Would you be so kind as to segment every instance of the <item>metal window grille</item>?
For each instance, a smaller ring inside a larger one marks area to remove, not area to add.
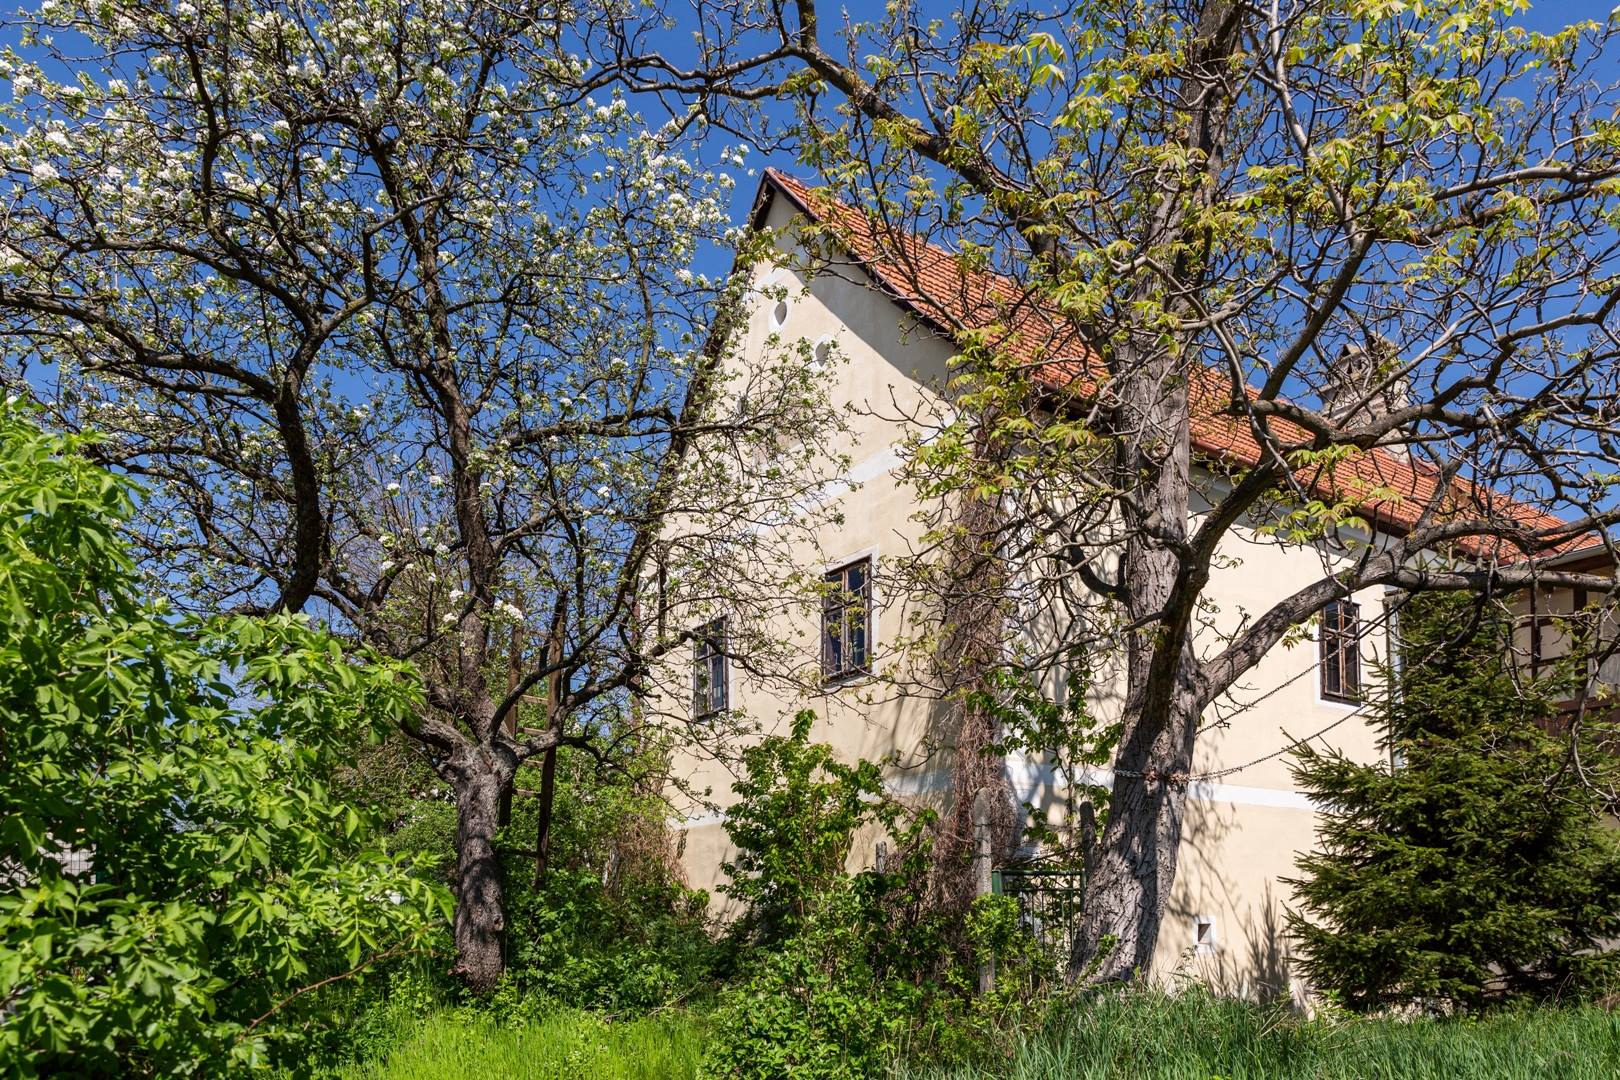
[[[870,653],[871,559],[861,559],[825,574],[824,580],[827,586],[822,609],[822,670],[825,678],[832,680],[869,671]]]
[[[1322,610],[1320,643],[1321,693],[1324,698],[1342,701],[1359,701],[1361,694],[1361,671],[1359,605],[1348,601],[1334,601]]]
[[[693,715],[699,719],[729,708],[728,697],[727,620],[721,617],[698,628],[694,642],[693,665]]]

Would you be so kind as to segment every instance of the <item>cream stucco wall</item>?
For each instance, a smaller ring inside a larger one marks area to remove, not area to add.
[[[1295,739],[1316,735],[1360,759],[1376,756],[1376,735],[1349,706],[1320,699],[1315,643],[1275,648],[1208,717],[1195,757],[1196,772],[1213,776],[1192,784],[1179,870],[1160,940],[1154,973],[1163,976],[1184,969],[1235,993],[1258,994],[1289,991],[1281,915],[1296,854],[1314,843],[1314,811],[1292,784],[1284,751]],[[829,491],[843,518],[802,549],[800,567],[829,568],[866,554],[880,560],[907,551],[918,535],[916,496],[892,473],[907,426],[901,418],[941,407],[938,394],[951,352],[943,342],[909,323],[900,308],[852,268],[829,268],[808,280],[783,270],[763,266],[755,272],[759,285],[786,283],[792,292],[779,325],[777,302],[761,296],[749,318],[743,355],[758,355],[776,334],[781,340],[835,341],[840,357],[833,396],[850,407],[848,444],[827,448],[850,456],[850,482]],[[733,665],[730,702],[766,730],[781,730],[794,712],[811,707],[818,717],[811,736],[851,758],[898,754],[900,765],[891,772],[894,789],[925,799],[942,799],[950,763],[927,756],[941,712],[926,696],[906,694],[904,670],[819,692],[788,693],[781,680],[758,680]],[[1283,547],[1238,528],[1212,581],[1209,644],[1348,556],[1323,547]],[[723,761],[699,754],[682,758],[676,766],[695,788],[708,791],[721,810],[695,811],[681,822],[683,864],[694,887],[714,888],[727,850],[721,819],[733,776]],[[876,663],[895,664],[894,645],[910,615],[894,597],[884,597],[881,583],[874,597]],[[793,641],[804,675],[813,676],[818,662],[818,624],[808,606],[798,617],[781,617],[774,628]],[[1009,779],[1019,797],[1060,798],[1036,763],[1009,762]],[[1216,946],[1207,955],[1192,955],[1194,916],[1216,918]],[[1374,589],[1358,596],[1365,625],[1379,622],[1383,596]],[[791,209],[777,198],[765,223],[790,235]],[[1374,631],[1366,639],[1364,670],[1370,674],[1383,651],[1383,635]],[[1105,678],[1098,689],[1100,711],[1116,696]],[[869,861],[871,845],[858,845],[852,860]]]

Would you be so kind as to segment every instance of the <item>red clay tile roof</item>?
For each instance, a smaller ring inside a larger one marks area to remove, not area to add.
[[[886,227],[859,210],[776,169],[767,169],[755,206],[756,224],[775,189],[813,222],[829,226],[833,237],[899,305],[951,340],[959,331],[1001,327],[993,345],[1055,391],[1084,392],[1088,350],[1066,320],[1055,316],[1015,282],[999,274],[970,267],[967,261],[900,229]],[[1387,450],[1373,448],[1301,476],[1302,483],[1320,498],[1354,500],[1359,514],[1380,528],[1400,534],[1413,526],[1435,496],[1440,479],[1434,468]],[[1230,412],[1230,381],[1210,368],[1193,382],[1192,444],[1196,454],[1242,469],[1259,463],[1261,450],[1246,418]],[[1534,533],[1564,529],[1564,520],[1493,490],[1463,481],[1452,481],[1451,506]],[[1310,447],[1312,439],[1307,430],[1281,418],[1270,419],[1270,431],[1282,446]],[[1477,539],[1459,543],[1471,555],[1494,553],[1506,562],[1524,556],[1515,544]],[[1553,550],[1578,547],[1592,537],[1571,537]]]

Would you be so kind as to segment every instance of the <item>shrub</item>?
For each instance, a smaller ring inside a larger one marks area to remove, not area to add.
[[[795,934],[764,954],[764,959],[740,984],[724,993],[711,1019],[711,1038],[705,1060],[705,1075],[757,1080],[848,1080],[880,1074],[901,1048],[925,1000],[925,992],[899,967],[874,956],[871,900],[853,880],[834,883],[818,896],[811,912]]]
[[[367,817],[332,792],[331,777],[357,739],[397,720],[416,703],[409,669],[345,649],[299,617],[188,620],[147,599],[116,532],[132,508],[129,488],[77,455],[77,442],[44,434],[7,405],[0,413],[0,807],[0,1065],[9,1073],[195,1074],[266,1063],[274,1049],[304,1035],[317,986],[380,955],[413,947],[446,911],[446,897],[377,849]]]
[[[707,896],[683,886],[666,825],[669,808],[648,777],[660,776],[661,757],[647,750],[604,767],[587,753],[566,749],[559,753],[546,871],[537,881],[534,857],[539,808],[537,798],[515,799],[511,823],[500,838],[508,891],[508,987],[532,998],[619,1015],[640,1013],[690,995],[706,977],[714,950],[706,916]],[[536,788],[539,780],[520,777],[520,782]]]
[[[511,821],[498,838],[507,898],[507,969],[499,990],[486,1005],[491,1014],[537,1014],[559,1006],[584,1008],[622,1016],[642,1012],[692,995],[708,978],[717,952],[707,919],[707,896],[684,886],[669,838],[667,802],[654,791],[661,758],[649,749],[605,767],[588,753],[564,747],[559,753],[546,873],[537,882],[535,856],[539,800],[526,795],[514,799]],[[388,809],[394,827],[389,839],[392,849],[407,853],[433,881],[451,884],[455,807],[437,791],[431,774],[390,766],[354,780],[367,798]],[[434,987],[443,1004],[464,1001],[458,984],[442,979]],[[537,767],[520,772],[516,786],[529,792],[539,787]]]
[[[921,819],[909,819],[905,808],[886,794],[879,764],[864,760],[851,765],[838,762],[830,745],[809,742],[813,712],[798,713],[788,737],[771,736],[742,752],[745,775],[732,786],[738,800],[728,809],[725,828],[738,854],[722,866],[729,878],[720,890],[748,905],[747,914],[735,933],[759,945],[780,941],[807,927],[819,904],[845,881],[847,863],[855,833],[868,824],[878,824],[899,840],[899,862],[914,870],[921,841]]]
[[[939,987],[940,966],[948,960],[939,929],[924,907],[927,814],[912,814],[885,792],[878,763],[841,764],[828,746],[808,741],[813,714],[801,713],[787,737],[768,737],[744,753],[745,776],[733,787],[739,799],[728,811],[726,829],[737,851],[724,890],[751,905],[732,933],[733,946],[747,949],[738,984],[723,994],[715,1014],[705,1070],[711,1075],[767,1080],[776,1077],[837,1080],[876,1074],[892,1059]],[[884,829],[896,851],[889,865],[852,874],[845,870],[855,835],[872,824]]]

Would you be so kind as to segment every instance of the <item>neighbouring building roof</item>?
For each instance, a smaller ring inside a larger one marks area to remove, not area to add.
[[[774,193],[779,193],[812,223],[828,227],[830,235],[894,302],[932,329],[953,340],[960,331],[999,328],[993,347],[1028,370],[1051,391],[1085,394],[1090,370],[1087,348],[1069,322],[1008,277],[980,268],[902,228],[889,226],[861,210],[776,169],[767,169],[755,202],[754,221],[760,223]],[[1435,469],[1400,452],[1375,448],[1299,474],[1302,484],[1322,498],[1354,500],[1358,513],[1378,528],[1399,534],[1413,527],[1443,482]],[[1191,440],[1195,454],[1230,467],[1245,468],[1258,464],[1262,453],[1247,417],[1230,411],[1231,380],[1213,369],[1202,368],[1193,375]],[[1569,526],[1560,518],[1483,485],[1453,479],[1447,501],[1461,514],[1476,516],[1516,532],[1520,541],[1558,535]],[[1525,558],[1525,545],[1510,537],[1499,540],[1476,537],[1457,542],[1467,554],[1509,561]],[[1285,448],[1310,448],[1313,436],[1300,425],[1273,416],[1268,423],[1274,438]],[[1593,544],[1592,535],[1564,537],[1552,550],[1572,550]]]

